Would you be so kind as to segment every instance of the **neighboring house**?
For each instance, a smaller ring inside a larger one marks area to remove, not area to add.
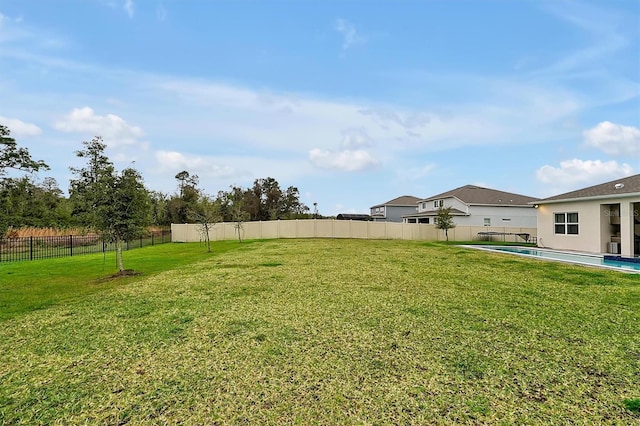
[[[536,228],[536,211],[530,203],[538,200],[537,198],[471,185],[467,185],[418,201],[418,212],[404,216],[404,221],[410,223],[420,223],[433,224],[440,207],[451,207],[451,214],[456,225],[521,228]]]
[[[417,210],[417,204],[420,200],[418,197],[404,195],[406,196],[401,196],[381,204],[376,205],[370,208],[372,217],[374,221],[399,222],[403,222],[403,217],[411,214],[415,214]]]
[[[574,250],[596,253],[613,253],[631,257],[640,255],[640,174],[551,197],[537,201],[537,209],[538,245],[550,248]]]

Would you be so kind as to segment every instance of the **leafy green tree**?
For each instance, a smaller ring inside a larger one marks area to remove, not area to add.
[[[102,231],[103,235],[115,242],[117,261],[120,273],[125,272],[122,253],[122,243],[138,237],[143,233],[144,229],[149,223],[149,197],[148,192],[144,186],[142,177],[138,171],[132,168],[126,168],[121,173],[113,175],[110,190],[106,195],[104,202],[98,209],[98,228]]]
[[[448,230],[456,227],[456,225],[453,219],[451,212],[451,207],[450,206],[446,207],[439,207],[437,213],[435,220],[435,225],[436,229],[445,230],[446,241],[449,241],[448,236]]]
[[[218,192],[218,198],[221,203],[221,212],[225,220],[234,221],[232,216],[237,217],[237,206],[242,206],[241,208],[244,213],[243,220],[256,221],[299,218],[309,211],[308,207],[300,202],[298,189],[291,186],[285,190],[281,189],[279,183],[274,179],[270,177],[263,179],[256,179],[252,187],[247,189],[232,187],[230,192]],[[232,213],[231,205],[235,206],[236,213]],[[239,201],[240,196],[243,202]]]
[[[77,178],[71,180],[70,192],[75,212],[80,215],[83,224],[99,231],[104,239],[115,243],[118,268],[121,274],[125,273],[122,251],[122,244],[141,235],[145,226],[149,224],[150,201],[148,192],[144,186],[142,177],[138,171],[132,168],[125,168],[121,173],[117,173],[112,163],[105,154],[106,146],[100,137],[95,137],[91,142],[83,142],[84,149],[76,152],[77,156],[87,160],[86,166],[82,168],[70,168]]]
[[[150,191],[149,194],[150,198],[151,218],[151,224],[158,226],[167,226],[171,224],[171,221],[169,213],[169,199],[168,195],[162,192],[158,191]]]
[[[309,207],[304,204],[300,202],[300,196],[298,188],[291,186],[284,192],[282,196],[282,203],[281,201],[283,218],[287,219],[291,219],[303,217],[307,217],[310,215],[310,211]]]
[[[0,179],[0,237],[5,234],[9,226],[17,228],[25,226],[36,227],[53,227],[62,228],[70,225],[71,217],[67,202],[62,196],[62,192],[58,187],[54,178],[46,178],[40,183],[30,176],[23,176],[18,178],[8,178]]]
[[[12,169],[31,172],[40,170],[41,169],[49,169],[48,165],[42,161],[36,161],[32,159],[27,149],[18,147],[15,139],[10,136],[10,130],[5,126],[0,124],[0,176],[6,174],[6,169]]]
[[[171,197],[167,202],[167,207],[170,223],[188,223],[190,220],[189,215],[189,211],[194,209],[201,195],[200,191],[197,187],[199,180],[198,175],[191,175],[186,171],[182,171],[175,176],[178,183],[178,187],[179,193]]]
[[[94,226],[99,222],[98,211],[98,206],[105,201],[106,193],[111,185],[115,172],[114,166],[105,153],[106,146],[101,137],[97,136],[90,141],[83,141],[84,149],[75,152],[76,156],[86,160],[86,166],[81,168],[70,167],[71,172],[76,176],[70,182],[70,198],[73,208],[72,214],[81,225]]]

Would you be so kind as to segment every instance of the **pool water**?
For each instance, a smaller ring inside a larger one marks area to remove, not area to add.
[[[547,260],[560,261],[606,268],[627,272],[640,273],[640,263],[628,262],[605,259],[604,256],[598,255],[585,254],[562,252],[545,249],[510,246],[466,246],[468,247],[491,251],[505,252],[524,256],[540,258]]]

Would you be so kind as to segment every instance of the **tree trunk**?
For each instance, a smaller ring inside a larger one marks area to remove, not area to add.
[[[116,236],[116,258],[119,270],[122,273],[124,270],[124,266],[122,252],[122,242],[120,238],[120,236]]]
[[[238,233],[238,239],[240,243],[242,242],[241,231],[242,223],[238,221],[236,225],[237,235]]]
[[[448,238],[448,229],[445,228],[445,233],[447,243],[449,241]]]

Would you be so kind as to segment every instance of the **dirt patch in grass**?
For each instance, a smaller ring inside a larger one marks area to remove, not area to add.
[[[107,276],[98,278],[93,282],[98,283],[102,283],[129,277],[139,276],[143,274],[142,272],[131,269],[127,269],[125,270],[116,272]]]

